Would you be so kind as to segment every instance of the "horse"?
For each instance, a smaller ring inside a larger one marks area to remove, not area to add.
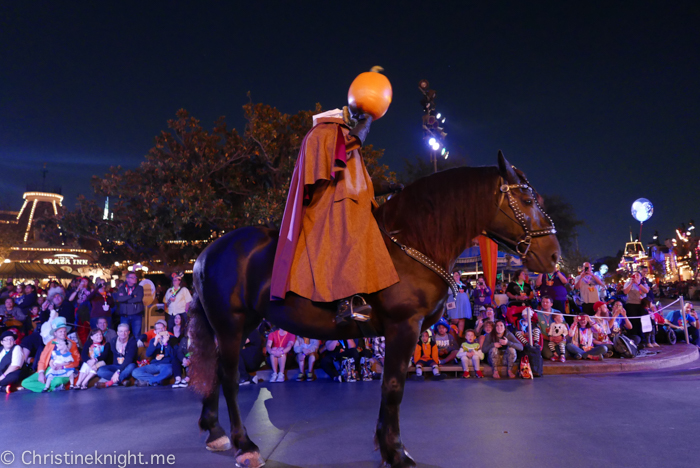
[[[374,211],[374,216],[385,237],[385,243],[401,281],[390,287],[364,297],[372,307],[369,322],[378,335],[385,337],[385,360],[381,388],[381,403],[374,437],[384,463],[393,468],[416,467],[415,462],[405,449],[400,435],[399,414],[409,362],[421,332],[436,323],[442,315],[447,297],[449,276],[457,258],[479,234],[484,234],[518,254],[530,271],[553,272],[561,253],[553,224],[542,208],[539,198],[523,173],[511,165],[499,151],[497,166],[455,168],[435,173],[409,185]],[[209,433],[206,442],[207,449],[217,451],[235,448],[236,465],[258,468],[265,463],[256,444],[250,439],[243,423],[237,401],[239,353],[244,339],[264,318],[292,334],[325,340],[341,340],[364,337],[357,321],[336,323],[335,303],[316,303],[290,292],[283,301],[270,301],[270,283],[278,236],[277,230],[259,226],[240,228],[224,235],[208,246],[196,260],[193,270],[195,297],[191,310],[190,336],[192,340],[191,381],[194,388],[204,395],[199,427]],[[217,421],[220,386],[226,399],[231,425],[231,439]],[[424,255],[422,263],[407,255],[409,247]]]

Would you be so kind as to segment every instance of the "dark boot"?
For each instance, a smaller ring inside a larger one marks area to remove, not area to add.
[[[361,296],[356,295],[349,298],[339,301],[337,310],[336,323],[339,323],[348,320],[355,320],[363,322],[369,321],[370,313],[372,309]]]

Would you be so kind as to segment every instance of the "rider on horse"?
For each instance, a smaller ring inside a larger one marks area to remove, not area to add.
[[[338,320],[350,318],[362,321],[368,320],[371,308],[360,295],[376,292],[397,283],[399,278],[372,212],[373,207],[377,207],[372,181],[365,166],[360,150],[369,132],[372,116],[364,114],[352,117],[346,107],[318,114],[313,117],[313,127],[304,138],[292,177],[278,242],[271,281],[271,300],[282,300],[289,291],[316,302],[338,302]]]

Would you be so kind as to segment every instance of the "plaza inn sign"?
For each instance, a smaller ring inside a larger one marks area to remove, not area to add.
[[[63,266],[79,267],[88,265],[88,259],[84,258],[80,258],[78,255],[72,254],[56,254],[51,257],[46,257],[42,259],[44,264]]]

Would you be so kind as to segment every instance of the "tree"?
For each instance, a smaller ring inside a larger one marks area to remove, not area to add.
[[[557,238],[560,244],[563,256],[573,255],[575,251],[579,254],[578,250],[578,246],[574,245],[577,237],[577,228],[585,224],[584,222],[576,217],[573,206],[567,201],[559,195],[543,195],[544,202],[543,207],[545,211],[551,218],[557,230]]]
[[[168,121],[168,130],[155,137],[155,145],[138,168],[130,170],[114,167],[103,177],[93,176],[92,185],[96,198],[79,197],[76,209],[65,214],[62,221],[64,232],[101,253],[98,261],[105,265],[126,259],[134,261],[161,261],[165,268],[186,264],[197,255],[209,241],[227,231],[246,225],[261,225],[279,224],[283,213],[291,174],[304,136],[311,127],[312,115],[321,111],[319,104],[314,111],[302,111],[293,115],[283,113],[269,105],[248,103],[243,108],[247,122],[242,136],[234,129],[229,130],[222,116],[211,131],[204,130],[198,121],[183,110],[178,111],[177,118]],[[368,146],[362,152],[370,174],[391,178],[387,166],[378,163],[384,152]],[[103,199],[109,195],[111,218],[103,219]]]

